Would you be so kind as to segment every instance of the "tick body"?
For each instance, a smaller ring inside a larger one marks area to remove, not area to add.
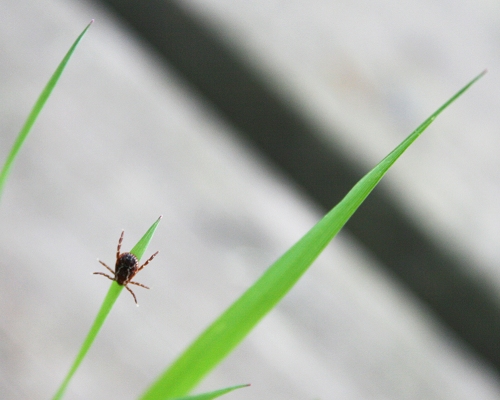
[[[94,274],[101,275],[115,281],[120,285],[124,286],[132,295],[136,304],[138,304],[135,294],[128,286],[128,284],[133,284],[148,289],[150,288],[138,282],[132,281],[132,280],[136,274],[152,261],[159,252],[154,253],[143,265],[139,267],[139,262],[136,256],[128,252],[120,253],[122,241],[123,241],[124,231],[122,231],[117,248],[115,269],[114,271],[103,262],[99,260],[100,263],[113,274],[113,277],[107,274],[100,272],[94,272]]]

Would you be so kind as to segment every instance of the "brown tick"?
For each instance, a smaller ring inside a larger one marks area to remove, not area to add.
[[[121,245],[123,240],[124,232],[123,230],[118,243],[116,257],[115,272],[103,262],[98,260],[102,265],[112,273],[114,277],[101,272],[95,272],[93,274],[102,275],[112,280],[125,287],[132,295],[137,305],[138,305],[136,297],[134,293],[127,285],[132,284],[148,289],[150,288],[138,282],[131,281],[137,273],[150,263],[159,252],[154,253],[143,265],[139,267],[139,262],[136,256],[128,252],[120,253]]]

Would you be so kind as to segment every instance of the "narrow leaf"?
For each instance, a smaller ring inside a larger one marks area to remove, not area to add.
[[[83,343],[79,352],[76,357],[74,362],[61,385],[53,398],[54,400],[62,398],[69,384],[71,379],[77,370],[97,336],[97,335],[104,323],[111,309],[122,290],[123,286],[117,284],[116,281],[113,281],[100,309],[88,334]]]
[[[0,198],[3,192],[6,180],[13,165],[14,161],[38,116],[45,104],[52,91],[56,85],[62,73],[78,44],[93,22],[93,19],[78,37],[69,50],[55,71],[40,95],[27,118],[17,137],[2,169],[0,173]]]
[[[132,249],[130,253],[134,254],[139,260],[143,257],[144,253],[152,238],[159,223],[162,218],[162,214],[148,230],[139,241]]]
[[[97,336],[107,317],[123,288],[123,286],[118,284],[116,281],[113,281],[90,330],[82,345],[80,350],[76,357],[74,362],[58,390],[53,398],[55,400],[62,399],[63,395],[69,384],[71,379],[77,370]],[[162,217],[160,216],[134,247],[135,251],[134,255],[140,260],[148,245]]]
[[[189,396],[172,399],[173,400],[211,400],[221,396],[237,389],[250,386],[249,384],[244,384],[246,385],[240,385],[226,388],[207,393]]]
[[[180,356],[153,384],[142,396],[141,400],[157,400],[186,395],[199,383],[201,379],[220,363],[251,330],[286,294],[344,225],[393,164],[400,156],[432,122],[437,116],[462,94],[486,72],[485,70],[458,92],[434,113],[374,168],[357,183],[339,204],[335,207],[266,271],[255,283],[200,335]]]

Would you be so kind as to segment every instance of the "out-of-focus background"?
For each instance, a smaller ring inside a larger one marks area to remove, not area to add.
[[[244,1],[224,0],[148,1],[5,0],[0,3],[0,157],[3,162],[34,101],[72,42],[92,17],[96,20],[76,51],[15,164],[0,206],[0,399],[50,398],[68,370],[109,286],[109,281],[90,273],[103,270],[96,257],[112,265],[120,230],[125,229],[124,249],[129,249],[161,213],[164,217],[147,253],[161,253],[136,279],[153,290],[134,289],[141,307],[137,308],[125,290],[68,390],[67,399],[134,399],[218,315],[347,192],[352,185],[458,89],[487,67],[490,72],[439,118],[395,165],[387,177],[289,295],[200,386],[198,392],[249,382],[253,386],[228,395],[227,399],[498,399],[500,395],[500,188],[499,129],[500,3],[484,1],[439,2],[431,1]]]

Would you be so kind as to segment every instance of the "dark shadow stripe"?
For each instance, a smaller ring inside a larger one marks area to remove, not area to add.
[[[281,98],[266,86],[265,82],[233,52],[207,27],[172,1],[102,0],[127,22],[147,41],[188,81],[209,101],[218,109],[221,115],[327,210],[342,198],[361,176],[360,167],[330,145],[323,143],[314,128]],[[466,271],[472,271],[473,267],[456,258],[445,249],[439,247],[428,235],[417,228],[406,215],[397,208],[389,195],[379,188],[375,190],[347,225],[346,229],[368,248],[383,264],[430,307],[454,332],[500,371],[500,308],[493,291],[487,282],[472,278]]]

